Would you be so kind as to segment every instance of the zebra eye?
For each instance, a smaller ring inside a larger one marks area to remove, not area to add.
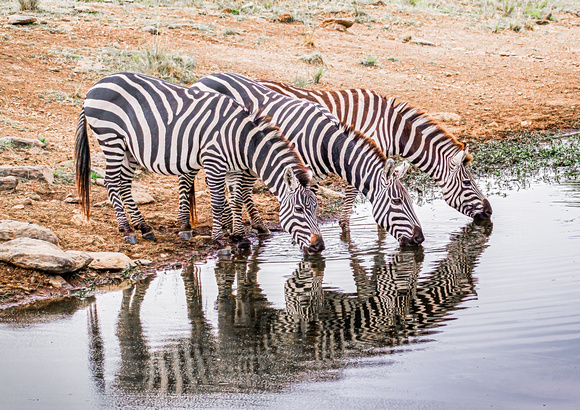
[[[393,198],[392,201],[393,204],[396,205],[401,205],[402,203],[401,199],[399,198]]]
[[[296,206],[296,211],[300,213],[303,213],[304,211],[303,207],[301,206]]]
[[[472,185],[471,184],[471,181],[468,179],[464,180],[463,181],[463,185],[468,186]]]

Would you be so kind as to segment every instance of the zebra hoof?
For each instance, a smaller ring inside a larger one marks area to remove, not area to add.
[[[178,234],[181,239],[186,240],[190,240],[193,236],[192,231],[180,231],[179,234]]]
[[[142,237],[147,240],[154,241],[155,241],[155,234],[152,232],[148,232],[144,234],[143,233]]]
[[[125,239],[126,243],[134,245],[135,244],[137,244],[137,239],[135,235],[130,235],[132,236],[125,236]]]
[[[242,239],[238,242],[237,247],[240,249],[247,249],[251,248],[251,243],[248,239],[244,238],[245,239]]]
[[[270,230],[267,227],[263,226],[259,226],[254,228],[256,229],[258,235],[261,236],[267,236],[271,234]]]

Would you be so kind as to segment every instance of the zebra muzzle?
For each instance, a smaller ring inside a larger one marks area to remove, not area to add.
[[[425,239],[420,226],[416,225],[415,225],[413,229],[412,236],[410,237],[404,237],[400,238],[399,242],[401,246],[412,245],[416,245],[421,244],[424,240]]]
[[[314,234],[311,238],[310,245],[306,250],[307,255],[308,254],[315,254],[320,253],[325,249],[325,245],[323,240],[322,235]]]

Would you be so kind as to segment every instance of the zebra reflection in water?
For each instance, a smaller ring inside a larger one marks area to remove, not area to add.
[[[261,390],[276,391],[300,380],[302,376],[314,370],[325,370],[341,366],[340,358],[385,353],[393,346],[424,340],[425,335],[432,334],[463,301],[476,295],[472,272],[487,243],[492,228],[491,223],[480,224],[473,222],[451,237],[446,256],[428,273],[422,273],[423,255],[421,249],[401,250],[390,257],[380,250],[374,255],[369,268],[364,265],[364,256],[356,247],[355,243],[349,242],[350,265],[357,292],[347,293],[325,288],[322,283],[327,262],[321,257],[309,258],[301,263],[284,284],[285,309],[276,309],[268,300],[258,282],[261,247],[257,245],[253,252],[235,254],[229,259],[222,259],[216,263],[215,273],[219,291],[215,306],[217,313],[217,324],[215,328],[208,323],[202,300],[199,268],[191,264],[183,273],[191,333],[186,337],[177,337],[159,348],[150,348],[144,335],[140,315],[142,301],[152,281],[146,278],[124,292],[116,332],[120,347],[120,363],[111,389],[134,393],[152,392],[195,393],[217,391],[231,392]],[[89,356],[96,386],[106,391],[103,345],[95,308],[89,316]]]

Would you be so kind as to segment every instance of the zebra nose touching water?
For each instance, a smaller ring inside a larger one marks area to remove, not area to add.
[[[324,246],[318,225],[316,199],[311,189],[311,177],[296,152],[280,132],[265,119],[253,114],[229,97],[196,89],[190,89],[144,75],[131,73],[120,73],[106,77],[95,84],[88,92],[78,120],[75,149],[76,183],[81,202],[81,208],[86,217],[90,217],[90,152],[87,128],[92,130],[103,150],[106,160],[105,184],[116,215],[119,229],[125,236],[127,243],[136,243],[134,228],[139,229],[145,239],[154,239],[154,233],[137,208],[131,194],[131,183],[134,171],[138,164],[152,172],[167,175],[195,175],[203,166],[210,192],[213,219],[212,240],[221,246],[225,243],[222,228],[226,173],[246,171],[261,178],[280,202],[279,216],[282,227],[287,230],[305,253],[316,253],[323,250]],[[125,207],[128,212],[131,222],[126,218]]]
[[[219,93],[231,97],[251,111],[259,109],[265,115],[269,116],[293,145],[305,163],[313,172],[315,181],[319,181],[331,174],[339,175],[369,199],[373,206],[373,215],[376,221],[402,244],[417,244],[423,241],[420,225],[414,212],[411,199],[399,179],[404,172],[401,168],[395,173],[394,161],[387,159],[373,141],[355,130],[341,124],[325,109],[319,105],[282,95],[271,90],[246,77],[231,73],[220,73],[207,76],[199,81],[190,88]],[[243,202],[250,216],[257,214],[251,195],[251,187],[256,178],[246,173],[237,181],[241,181],[233,202]],[[191,178],[180,178],[180,191],[188,191]],[[262,224],[261,219],[252,218],[253,226]],[[241,205],[235,205],[234,213],[241,211]],[[181,204],[180,209],[188,208],[189,204]]]

